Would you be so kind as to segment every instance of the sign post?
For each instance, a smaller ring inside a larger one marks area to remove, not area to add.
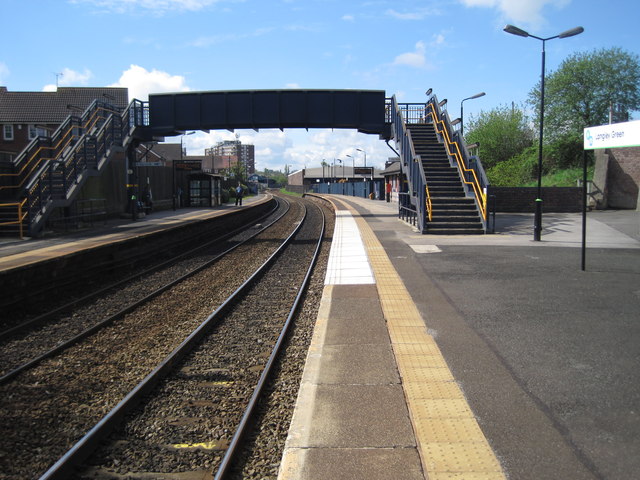
[[[627,122],[584,128],[584,135],[583,164],[583,207],[582,230],[582,260],[581,267],[583,271],[585,270],[586,258],[586,238],[587,182],[587,150],[640,146],[640,121]]]

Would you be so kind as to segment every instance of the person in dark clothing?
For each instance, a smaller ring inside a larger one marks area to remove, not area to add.
[[[239,183],[235,190],[236,194],[236,200],[235,204],[236,206],[240,205],[241,207],[242,203],[243,189],[241,185]]]

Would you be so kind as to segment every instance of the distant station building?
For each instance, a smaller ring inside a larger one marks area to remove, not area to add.
[[[322,167],[306,168],[288,174],[288,189],[301,193],[312,191],[319,193],[332,193],[367,196],[372,192],[377,199],[384,182],[381,170],[373,167],[357,167],[342,165],[326,165]]]

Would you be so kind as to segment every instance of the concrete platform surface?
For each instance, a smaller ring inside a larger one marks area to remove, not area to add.
[[[355,223],[359,229],[336,230],[336,246],[344,234],[359,236],[376,284],[358,284],[352,270],[342,282],[339,271],[328,272],[323,299],[278,479],[415,479],[619,479],[634,478],[640,468],[640,420],[637,407],[640,403],[640,324],[637,319],[640,301],[640,212],[588,212],[586,271],[580,271],[581,214],[544,214],[542,242],[533,242],[533,215],[498,215],[495,235],[461,236],[422,235],[397,218],[397,205],[379,201],[335,195],[329,197],[339,211],[337,222]],[[336,270],[349,265],[348,256],[332,265]]]

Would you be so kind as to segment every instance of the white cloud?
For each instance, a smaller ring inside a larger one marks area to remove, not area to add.
[[[56,74],[58,86],[62,87],[81,86],[86,86],[93,75],[91,71],[85,68],[83,72],[79,72],[65,67],[62,71]],[[56,84],[48,84],[43,87],[42,91],[49,92],[55,92],[57,88]]]
[[[191,90],[186,84],[185,77],[178,75],[172,75],[166,72],[154,69],[149,71],[142,67],[137,65],[131,65],[127,70],[123,72],[119,80],[110,87],[124,87],[128,88],[129,99],[137,99],[147,101],[149,93],[176,92],[182,92]]]
[[[236,42],[242,39],[260,37],[269,34],[276,29],[272,27],[265,27],[263,28],[258,28],[252,32],[244,33],[240,33],[220,34],[200,37],[189,43],[189,46],[204,48],[219,44]]]
[[[480,7],[497,9],[506,20],[515,22],[532,27],[538,27],[544,24],[545,20],[542,11],[548,4],[559,9],[564,7],[569,4],[571,0],[458,0],[464,5],[468,7]]]
[[[0,62],[0,85],[4,85],[6,82],[6,78],[9,76],[10,72],[8,67],[2,62]]]
[[[79,72],[72,70],[68,68],[64,68],[58,82],[60,86],[68,86],[87,85],[89,81],[93,75],[91,71],[85,68],[83,72]]]
[[[78,4],[90,4],[104,12],[123,14],[128,13],[150,13],[160,16],[171,11],[189,11],[193,12],[202,10],[209,6],[220,2],[222,0],[71,0],[71,3]],[[238,2],[244,0],[234,0]]]
[[[396,57],[393,62],[393,65],[398,65],[407,66],[415,68],[426,68],[427,64],[426,59],[426,47],[423,41],[418,41],[415,46],[415,51],[411,52],[403,53],[397,56]]]
[[[344,21],[352,22],[355,21],[355,17],[354,16],[349,14],[346,14],[341,17],[341,19]]]
[[[404,12],[399,12],[393,9],[388,9],[385,13],[386,15],[399,20],[422,20],[429,16],[438,15],[440,14],[439,10],[430,8],[422,8],[414,11]]]
[[[351,166],[353,161],[347,154],[354,158],[356,167],[364,164],[364,154],[355,150],[359,148],[367,152],[367,165],[382,168],[387,158],[394,155],[384,142],[374,135],[366,135],[350,129],[313,129],[308,132],[302,129],[287,129],[283,132],[277,129],[265,129],[258,132],[251,130],[238,130],[234,132],[223,130],[214,130],[209,133],[201,132],[183,137],[183,143],[187,150],[188,155],[203,155],[205,149],[214,146],[217,142],[235,139],[236,133],[243,144],[253,144],[255,148],[256,169],[261,171],[265,169],[284,171],[285,165],[290,165],[292,170],[320,167],[323,159],[329,164],[333,164],[335,158],[340,158],[345,162],[345,166]],[[168,143],[180,143],[180,137],[167,138]],[[335,165],[341,165],[336,160]]]

